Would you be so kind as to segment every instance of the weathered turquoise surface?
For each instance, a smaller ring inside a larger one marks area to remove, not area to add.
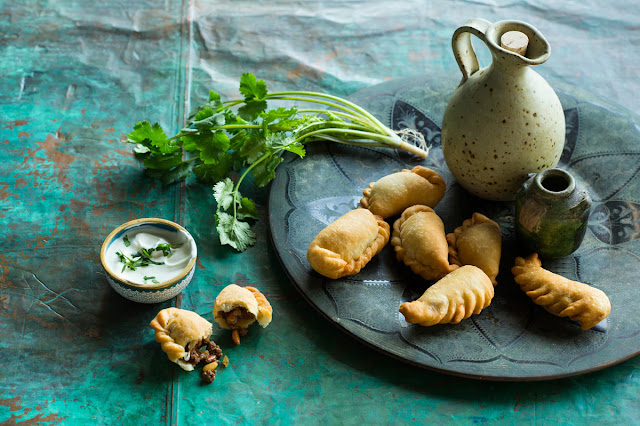
[[[399,1],[341,2],[198,2],[194,0],[156,2],[0,1],[0,360],[0,421],[9,424],[60,424],[256,423],[409,423],[422,422],[548,424],[637,423],[640,413],[640,359],[636,358],[599,372],[562,380],[537,383],[497,383],[468,380],[433,373],[387,358],[341,333],[309,307],[287,279],[272,248],[267,231],[266,192],[247,186],[244,192],[255,196],[263,209],[257,228],[258,244],[241,255],[218,244],[213,225],[214,202],[210,189],[191,181],[167,188],[142,176],[142,169],[119,139],[139,119],[157,120],[167,129],[178,130],[190,105],[199,103],[212,87],[233,97],[241,73],[249,70],[266,79],[272,89],[305,88],[345,95],[391,78],[431,72],[458,72],[449,48],[452,31],[471,17],[523,19],[537,26],[552,44],[551,58],[540,72],[595,93],[638,112],[640,40],[636,23],[640,5],[630,1],[613,4],[499,3]],[[200,258],[194,280],[180,298],[150,307],[126,301],[108,286],[98,259],[100,244],[111,229],[128,220],[150,215],[181,222],[196,239]],[[212,303],[219,290],[231,282],[256,285],[267,295],[275,310],[273,323],[265,330],[255,330],[235,348],[227,334],[215,330],[214,337],[232,361],[211,386],[201,385],[199,375],[180,371],[161,351],[148,324],[159,310],[170,305],[191,309],[212,321]]]

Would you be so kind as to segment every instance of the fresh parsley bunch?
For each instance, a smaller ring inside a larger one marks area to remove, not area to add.
[[[200,182],[212,185],[217,207],[215,215],[216,228],[222,244],[228,244],[240,252],[255,243],[257,237],[246,220],[257,219],[258,214],[255,202],[239,194],[240,185],[250,172],[257,187],[266,186],[275,176],[276,169],[282,161],[282,152],[289,151],[301,157],[305,156],[304,143],[320,140],[360,146],[400,148],[423,157],[427,156],[423,139],[416,132],[408,134],[418,146],[410,143],[359,106],[338,97],[322,93],[298,91],[269,93],[265,81],[256,79],[253,74],[244,73],[239,81],[242,99],[223,102],[219,94],[210,90],[208,102],[195,109],[191,114],[185,127],[170,139],[158,123],[152,125],[147,121],[137,122],[125,142],[133,144],[136,157],[142,162],[148,175],[161,180],[166,186],[194,174]],[[267,100],[282,100],[311,102],[333,109],[299,109],[295,106],[288,108],[267,109]],[[235,183],[229,177],[233,170],[241,175]]]

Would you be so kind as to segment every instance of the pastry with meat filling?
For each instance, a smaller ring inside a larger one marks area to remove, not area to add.
[[[442,177],[434,170],[419,165],[410,170],[406,169],[383,177],[372,184],[362,192],[364,196],[361,200],[361,205],[370,210],[373,214],[378,215],[385,219],[402,213],[405,209],[414,205],[426,205],[434,208],[444,196],[446,189],[446,184]]]
[[[222,328],[232,330],[232,339],[236,345],[240,345],[240,337],[247,335],[247,328],[257,320],[258,324],[264,328],[268,326],[271,321],[273,310],[266,298],[257,288],[248,286],[242,287],[235,284],[230,284],[222,290],[216,298],[213,311],[214,319]]]
[[[448,249],[443,222],[431,207],[421,205],[417,205],[406,209],[394,224],[391,242],[395,250],[397,259],[403,262],[412,269],[412,271],[427,280],[438,280],[459,267],[448,262]]]
[[[222,357],[222,352],[217,344],[209,339],[212,332],[212,324],[194,312],[173,307],[161,310],[151,322],[150,326],[155,330],[155,340],[161,344],[161,348],[167,355],[169,360],[177,364],[186,371],[192,371],[199,362],[203,361],[209,364],[215,362]]]
[[[494,296],[494,287],[489,277],[479,268],[472,265],[465,265],[455,270],[428,288],[420,298],[411,302],[403,303],[399,309],[408,323],[418,324],[422,326],[432,326],[438,324],[456,324],[473,315],[478,314],[485,308],[489,306]]]
[[[449,259],[450,263],[458,266],[469,265],[473,265],[478,267],[484,271],[491,280],[494,285],[497,285],[496,278],[499,272],[501,254],[502,242],[501,230],[498,224],[482,214],[475,212],[471,218],[464,221],[462,225],[446,236],[449,247]]]
[[[611,304],[607,295],[601,290],[583,283],[570,280],[543,268],[537,253],[533,253],[525,258],[517,257],[512,271],[515,281],[533,302],[543,307],[550,313],[560,317],[566,317],[579,322],[583,330],[590,329],[606,318],[611,310]]]
[[[346,276],[357,274],[373,257],[379,253],[389,240],[390,227],[380,216],[376,216],[367,209],[359,208],[348,212],[322,230],[312,241],[307,252],[307,259],[312,269],[324,276],[332,279],[336,279]]]

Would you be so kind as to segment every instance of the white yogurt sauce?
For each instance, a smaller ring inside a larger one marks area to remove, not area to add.
[[[169,280],[180,274],[194,257],[195,243],[189,236],[182,232],[174,233],[153,227],[144,227],[140,229],[127,232],[111,243],[106,254],[107,264],[114,274],[132,283],[149,285],[155,284],[154,280],[160,282]],[[164,263],[160,265],[152,264],[145,266],[138,266],[134,271],[124,265],[116,253],[119,252],[131,259],[136,260],[141,258],[134,258],[133,254],[140,253],[143,248],[147,250],[154,249],[161,244],[168,244],[173,245],[170,256],[165,256],[161,250],[151,252],[151,259],[155,262]],[[128,247],[125,243],[125,235],[130,243]]]

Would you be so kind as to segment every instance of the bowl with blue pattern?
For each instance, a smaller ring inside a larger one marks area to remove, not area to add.
[[[100,255],[101,263],[110,286],[119,294],[129,300],[140,303],[160,303],[175,297],[187,287],[194,274],[197,256],[197,247],[191,234],[183,227],[171,221],[160,218],[142,218],[127,222],[117,227],[107,236],[102,245]],[[164,265],[157,256],[164,248],[166,257],[160,258],[167,261],[179,249],[178,259],[167,266],[169,272],[164,271],[164,276],[157,275],[158,265]],[[149,235],[169,244],[160,244],[139,249],[141,243]],[[145,275],[142,282],[131,274]],[[145,264],[140,260],[149,259],[150,264]],[[148,274],[153,276],[147,277],[146,269],[152,270]],[[124,246],[129,248],[128,253],[123,250]],[[127,267],[127,262],[133,267]],[[135,253],[130,253],[139,248]],[[139,254],[144,252],[144,256]]]

